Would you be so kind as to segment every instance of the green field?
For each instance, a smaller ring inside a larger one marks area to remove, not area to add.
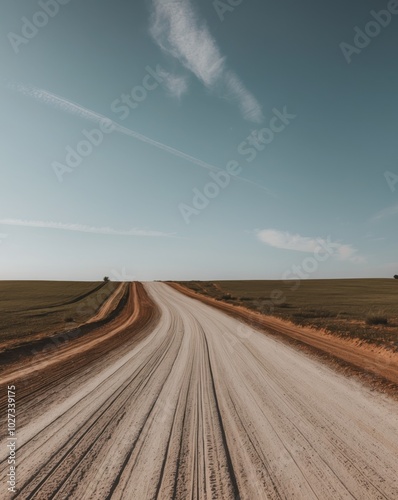
[[[363,341],[385,346],[398,352],[398,280],[390,279],[337,279],[335,280],[303,280],[299,282],[267,281],[224,281],[206,282],[194,281],[181,283],[193,290],[229,303],[243,306],[267,315],[273,315],[300,325],[323,329],[327,331],[344,337],[357,338]]]
[[[119,284],[111,282],[66,282],[44,281],[0,281],[0,343],[23,339],[28,340],[50,332],[58,332],[70,329],[94,315],[101,305]]]

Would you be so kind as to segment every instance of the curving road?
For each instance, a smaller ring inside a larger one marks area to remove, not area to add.
[[[254,330],[236,320],[161,283],[149,283],[144,286],[160,311],[160,321],[152,323],[149,333],[130,345],[128,341],[118,356],[107,353],[89,370],[83,369],[58,383],[62,390],[45,405],[29,402],[29,420],[18,431],[17,472],[18,498],[55,499],[238,499],[393,499],[398,498],[398,436],[397,403],[350,380],[293,348]],[[3,445],[0,458],[5,459]],[[0,473],[6,471],[4,461]]]

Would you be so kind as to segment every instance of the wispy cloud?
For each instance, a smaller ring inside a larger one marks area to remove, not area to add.
[[[106,120],[113,125],[115,131],[153,146],[208,170],[219,171],[220,169],[212,165],[185,153],[179,150],[159,142],[121,125],[107,117],[96,112],[48,91],[47,90],[21,84],[16,84],[13,88],[26,96],[34,99],[59,110],[99,124],[102,120]]]
[[[331,249],[333,252],[333,256],[342,261],[349,261],[357,263],[364,262],[364,258],[359,255],[358,250],[349,244],[343,244],[339,242],[335,242],[319,237],[307,237],[273,229],[257,230],[257,238],[263,243],[275,248],[295,251],[300,252],[313,253],[326,247]]]
[[[225,75],[225,80],[227,92],[227,96],[232,100],[236,101],[245,119],[257,123],[261,123],[263,119],[261,108],[253,95],[247,91],[243,84],[233,72],[227,71]]]
[[[0,219],[0,225],[14,226],[36,228],[62,230],[105,235],[126,236],[149,237],[174,237],[174,233],[166,233],[162,232],[136,228],[125,230],[118,230],[108,227],[96,227],[80,224],[63,223],[48,221],[38,221],[15,219]]]
[[[386,237],[379,237],[374,235],[373,233],[369,232],[365,235],[365,237],[366,239],[372,241],[383,241],[387,239]]]
[[[372,222],[376,222],[382,219],[398,215],[398,205],[394,205],[383,210],[374,215],[371,219]]]
[[[190,71],[208,88],[217,92],[224,97],[236,101],[245,119],[259,124],[263,119],[261,106],[235,73],[228,69],[225,59],[205,22],[201,20],[195,11],[190,0],[171,1],[159,0],[153,0],[153,9],[151,21],[150,32],[155,41],[164,52],[178,60],[186,68]]]
[[[34,99],[47,105],[89,121],[99,124],[102,120],[106,120],[113,125],[115,131],[150,145],[177,157],[185,160],[192,164],[210,171],[218,172],[223,170],[215,166],[190,155],[182,151],[157,141],[141,134],[121,125],[109,118],[74,102],[57,95],[46,90],[22,84],[14,84],[8,83],[10,89],[15,90],[26,96]],[[265,187],[250,180],[242,177],[231,177],[236,181],[256,186],[272,196],[276,196]]]
[[[170,95],[179,99],[188,91],[188,77],[185,75],[177,75],[173,73],[168,72],[164,70],[160,70],[159,74],[162,78],[162,83],[167,89]]]
[[[8,83],[8,88],[18,92],[27,97],[29,97],[44,104],[69,114],[74,115],[86,120],[91,121],[97,124],[102,120],[106,120],[113,121],[108,118],[81,105],[50,92],[44,89],[38,88],[32,85],[27,85],[20,83]]]

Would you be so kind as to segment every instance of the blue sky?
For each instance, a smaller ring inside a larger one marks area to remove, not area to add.
[[[0,78],[1,185],[0,208],[0,279],[100,279],[105,275],[135,279],[264,279],[340,277],[389,277],[398,272],[398,138],[398,73],[395,54],[398,40],[398,2],[310,2],[245,0],[233,7],[226,2],[105,0],[4,1],[0,23],[2,74]]]

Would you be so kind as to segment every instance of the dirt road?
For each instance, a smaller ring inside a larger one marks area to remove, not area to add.
[[[33,399],[26,408],[20,406],[19,413],[29,412],[29,419],[18,429],[17,472],[18,498],[93,499],[249,499],[393,499],[398,498],[398,407],[397,403],[346,378],[299,351],[252,329],[232,317],[182,294],[161,283],[145,284],[149,294],[160,310],[160,318],[139,341],[130,344],[128,339],[117,357],[113,352],[104,353],[89,370],[83,367],[59,382],[57,397],[50,397],[47,405]],[[2,479],[7,470],[4,461],[6,454],[3,444],[0,450]]]

